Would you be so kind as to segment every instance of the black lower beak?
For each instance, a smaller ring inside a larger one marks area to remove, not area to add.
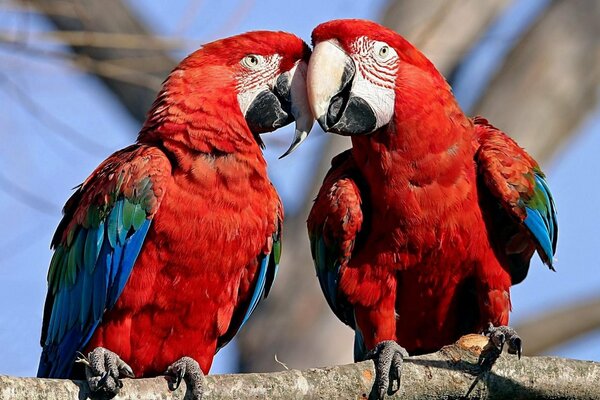
[[[293,122],[293,118],[290,111],[290,101],[278,95],[276,87],[273,91],[267,90],[259,93],[246,111],[245,118],[250,129],[255,134],[259,134],[272,131]]]
[[[374,131],[377,123],[375,114],[373,110],[365,100],[359,97],[351,96],[347,101],[339,119],[329,128],[329,132],[345,135],[366,134]]]
[[[323,130],[343,135],[363,134],[372,132],[376,127],[376,117],[374,111],[365,100],[352,94],[352,84],[356,71],[353,61],[346,62],[342,79],[341,89],[330,101],[327,113],[321,116],[317,119]]]

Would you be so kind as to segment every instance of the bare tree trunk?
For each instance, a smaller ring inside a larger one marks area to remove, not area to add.
[[[491,368],[486,364],[480,365],[481,353],[489,351],[487,339],[478,335],[470,335],[436,353],[410,358],[403,364],[401,389],[388,399],[457,399],[462,398],[485,399],[596,399],[600,397],[600,364],[591,362],[547,357],[518,358],[508,355],[500,357]],[[204,399],[271,399],[275,400],[302,399],[367,398],[372,390],[375,374],[373,362],[368,362],[300,371],[296,370],[265,374],[217,375],[206,377]],[[80,381],[0,377],[0,400],[28,399],[33,400],[63,400],[88,398],[91,394],[85,382]],[[123,380],[124,385],[116,400],[150,399],[190,399],[182,385],[177,391],[169,392],[164,377],[149,379]]]
[[[476,113],[485,116],[492,123],[511,135],[539,161],[547,162],[567,140],[589,112],[596,107],[600,76],[600,2],[593,0],[558,0],[552,2],[544,15],[520,41],[508,57],[476,108]]]
[[[414,44],[428,57],[445,76],[449,74],[487,29],[489,24],[501,13],[512,0],[457,0],[435,1],[409,0],[391,0],[382,17],[382,23],[398,32]]]

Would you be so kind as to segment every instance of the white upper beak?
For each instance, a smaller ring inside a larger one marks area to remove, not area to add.
[[[312,113],[315,119],[319,119],[327,114],[329,105],[332,98],[339,92],[344,72],[345,66],[350,57],[332,40],[328,40],[317,44],[314,48],[308,67],[307,84],[308,98]]]
[[[291,98],[291,113],[295,120],[295,134],[292,143],[286,152],[280,158],[285,157],[293,151],[305,140],[313,126],[314,120],[311,113],[307,93],[306,81],[308,64],[304,61],[300,61],[289,71],[291,78],[291,86],[290,90]]]

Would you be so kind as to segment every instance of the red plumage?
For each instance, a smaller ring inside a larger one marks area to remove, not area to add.
[[[168,366],[183,356],[192,356],[208,374],[215,352],[233,337],[251,311],[251,297],[258,293],[258,300],[267,293],[273,276],[259,279],[259,266],[278,262],[278,250],[274,250],[274,243],[279,242],[283,210],[278,194],[269,180],[258,134],[250,129],[240,102],[240,93],[258,86],[261,81],[241,82],[258,71],[261,79],[275,79],[302,61],[307,62],[310,51],[302,40],[290,33],[261,31],[240,35],[208,44],[185,59],[170,74],[149,113],[136,144],[113,154],[85,181],[65,207],[65,216],[56,234],[54,247],[76,248],[73,231],[97,228],[98,220],[106,222],[101,229],[111,223],[111,209],[120,200],[128,211],[131,204],[141,204],[146,220],[151,220],[143,245],[125,285],[114,306],[100,304],[105,315],[94,317],[100,321],[96,329],[89,323],[84,310],[75,325],[67,324],[69,310],[60,299],[61,294],[76,290],[78,280],[88,267],[93,270],[95,265],[75,262],[74,289],[68,281],[57,284],[58,290],[49,289],[42,340],[44,350],[39,375],[62,377],[60,371],[70,371],[73,360],[59,347],[73,338],[80,322],[83,336],[91,329],[91,339],[78,351],[86,352],[101,346],[114,352],[130,365],[137,377],[163,374]],[[111,238],[112,257],[116,257],[119,241],[128,243],[135,233],[126,223],[122,235],[118,224],[116,240],[107,233],[104,245]],[[87,224],[89,209],[99,207],[95,222]],[[267,73],[260,70],[262,60],[274,66]],[[114,217],[120,225],[122,216],[129,223],[128,215],[124,212]],[[242,64],[249,54],[258,65]],[[94,294],[83,292],[84,301]],[[62,307],[64,319],[55,311]]]
[[[281,202],[266,173],[266,166],[258,147],[253,151],[236,152],[226,157],[213,157],[205,154],[178,154],[191,164],[189,169],[182,168],[181,162],[158,189],[165,193],[147,236],[144,246],[126,285],[114,308],[108,312],[86,348],[91,349],[101,346],[112,350],[128,363],[138,376],[162,374],[175,359],[188,355],[198,361],[204,372],[208,373],[219,342],[228,341],[224,338],[229,331],[236,332],[247,309],[255,285],[259,254],[271,252],[269,238],[279,229],[278,225],[283,216]],[[161,161],[165,170],[171,169],[167,158],[163,153]]]
[[[308,226],[316,266],[323,290],[336,314],[362,336],[367,350],[386,340],[395,340],[411,353],[431,352],[454,341],[463,334],[482,331],[488,324],[507,325],[511,307],[510,286],[524,279],[535,249],[550,266],[552,255],[545,251],[537,234],[524,223],[530,212],[540,212],[554,224],[554,206],[537,163],[511,139],[481,118],[469,119],[463,114],[445,80],[421,53],[396,33],[371,22],[346,20],[326,23],[314,29],[313,38],[314,45],[328,41],[334,45],[315,49],[313,56],[335,52],[357,67],[350,93],[350,100],[367,70],[379,60],[372,49],[380,49],[382,41],[397,53],[397,62],[390,58],[373,68],[372,88],[384,77],[385,69],[394,66],[392,116],[388,123],[366,134],[352,134],[352,148],[334,159],[308,218]],[[309,94],[313,84],[314,98],[320,101],[322,80],[309,66]],[[548,236],[555,247],[555,231],[547,224]]]

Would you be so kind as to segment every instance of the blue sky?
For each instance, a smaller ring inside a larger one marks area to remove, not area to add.
[[[28,194],[12,191],[13,197],[0,190],[0,311],[0,374],[35,375],[40,348],[38,344],[43,302],[46,290],[46,273],[51,254],[48,245],[60,218],[60,209],[72,191],[107,155],[131,142],[139,128],[102,84],[59,60],[28,56],[14,48],[0,45],[0,130],[4,144],[0,149],[0,188],[10,188],[13,183],[27,190]],[[518,321],[543,310],[568,304],[575,300],[595,295],[600,287],[600,274],[594,273],[598,263],[595,253],[600,223],[600,208],[581,208],[581,198],[588,202],[600,195],[600,188],[587,182],[589,171],[594,171],[596,151],[600,146],[600,109],[578,129],[581,133],[545,169],[558,206],[560,230],[557,273],[551,273],[536,259],[527,280],[513,289],[513,321]],[[196,16],[186,1],[133,1],[129,3],[155,31],[164,35],[184,35],[202,42],[249,30],[270,29],[292,31],[309,42],[311,29],[321,22],[335,18],[378,18],[383,1],[318,1],[288,2],[269,0],[260,2],[242,1],[205,2]],[[281,149],[273,145],[267,152],[271,175],[283,197],[288,211],[298,207],[298,188],[312,179],[309,168],[318,158],[318,149],[323,142],[324,134],[316,127],[308,142],[287,159],[276,161]],[[12,12],[0,14],[0,30],[44,30],[52,29],[42,18]],[[576,343],[557,349],[557,354],[571,357],[600,360],[600,335],[594,334]],[[285,141],[292,134],[289,128],[276,136]],[[180,32],[177,27],[186,20],[191,21],[187,30]],[[234,10],[246,8],[249,12],[236,14]],[[44,47],[61,50],[61,45]]]

